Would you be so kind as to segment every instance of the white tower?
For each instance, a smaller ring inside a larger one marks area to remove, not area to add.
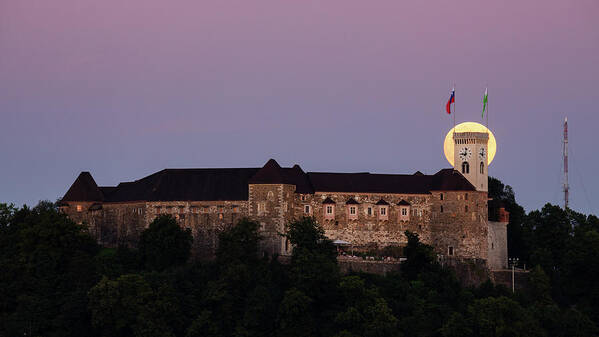
[[[454,142],[454,169],[462,173],[478,191],[488,191],[488,146],[489,134],[485,132],[457,132],[453,134]]]

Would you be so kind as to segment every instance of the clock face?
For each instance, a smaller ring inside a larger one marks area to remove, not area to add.
[[[479,157],[480,159],[484,159],[486,155],[486,151],[485,148],[481,148],[479,151]]]
[[[461,160],[467,160],[471,158],[472,152],[470,148],[464,147],[459,151],[459,155]]]

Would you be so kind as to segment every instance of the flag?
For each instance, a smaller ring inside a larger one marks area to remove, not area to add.
[[[450,107],[452,103],[455,103],[455,88],[453,88],[449,99],[446,105],[446,110],[447,114],[451,114],[451,107]]]
[[[488,91],[486,87],[483,99],[483,108],[481,117],[484,117],[485,111],[489,112],[487,111],[488,97]]]

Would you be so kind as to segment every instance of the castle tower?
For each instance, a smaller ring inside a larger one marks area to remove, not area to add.
[[[462,173],[478,191],[488,192],[488,148],[489,134],[485,132],[457,132],[453,134],[454,144],[454,169]]]

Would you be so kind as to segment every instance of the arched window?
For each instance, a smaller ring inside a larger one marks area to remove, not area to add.
[[[467,162],[463,162],[462,165],[462,173],[464,174],[468,174],[469,172],[469,163]]]
[[[481,161],[480,164],[480,174],[484,174],[484,162]]]

